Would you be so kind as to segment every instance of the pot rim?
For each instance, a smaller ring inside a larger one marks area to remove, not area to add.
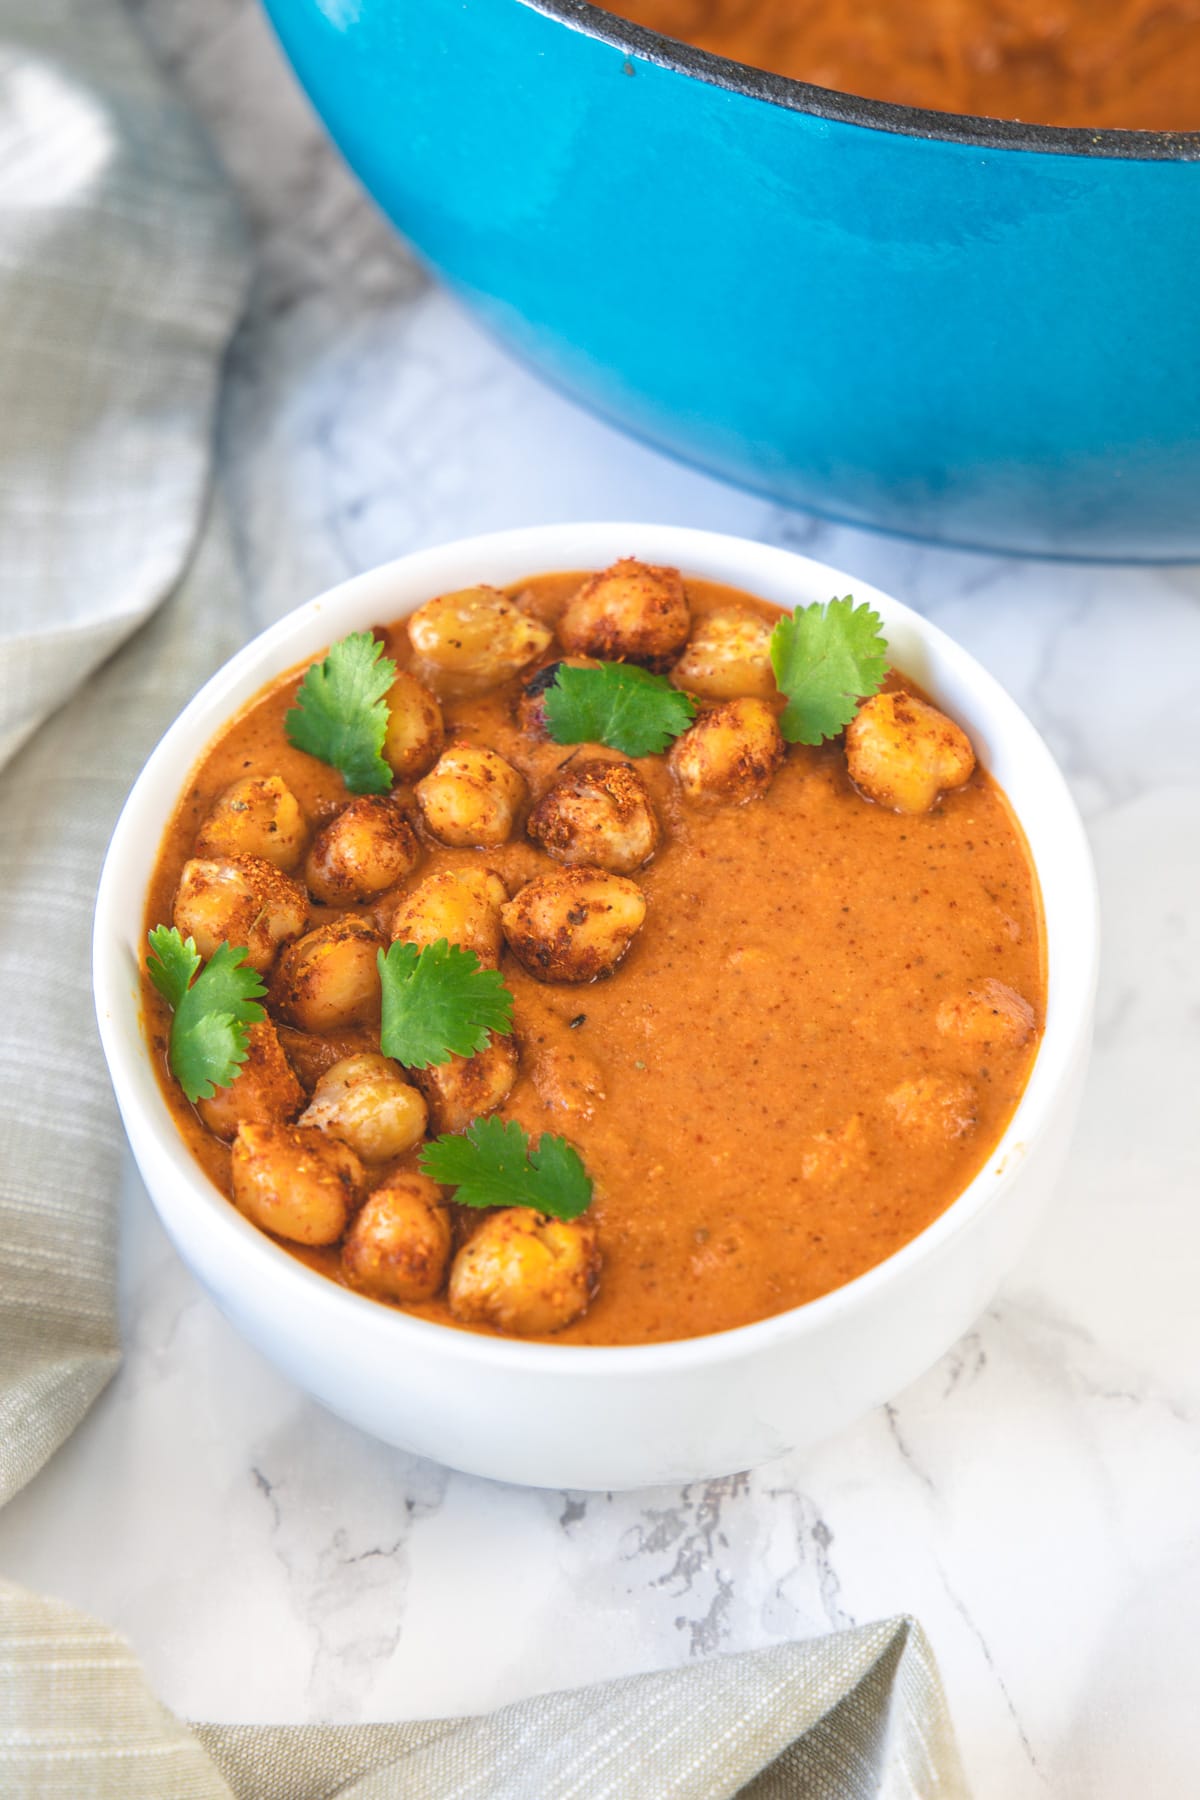
[[[1161,131],[1055,126],[922,109],[831,90],[745,64],[698,48],[609,13],[589,0],[517,0],[522,5],[583,34],[663,68],[741,96],[838,123],[893,134],[998,150],[1137,161],[1200,162],[1200,131]]]

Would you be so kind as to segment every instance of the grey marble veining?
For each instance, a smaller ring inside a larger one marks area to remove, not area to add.
[[[1200,743],[1193,700],[1200,661],[1200,569],[1143,570],[1025,562],[905,544],[781,510],[664,460],[576,410],[506,359],[418,268],[324,143],[251,0],[136,0],[145,30],[202,115],[242,196],[261,259],[251,311],[234,347],[219,429],[219,477],[231,510],[249,631],[336,579],[408,549],[475,530],[571,517],[654,518],[730,529],[798,548],[896,593],[964,641],[1014,693],[1049,739],[1084,809],[1099,862],[1106,936],[1096,1055],[1075,1152],[1056,1207],[1022,1266],[976,1329],[919,1382],[831,1444],[759,1471],[684,1489],[618,1496],[520,1492],[451,1473],[367,1440],[300,1397],[233,1334],[174,1258],[133,1175],[124,1197],[124,1370],[87,1422],[41,1477],[0,1516],[0,1565],[20,1579],[88,1607],[130,1635],[165,1701],[190,1716],[236,1720],[366,1719],[483,1709],[520,1694],[914,1611],[937,1650],[978,1800],[1156,1800],[1195,1792],[1200,1711],[1194,1642],[1200,1619],[1200,1131]]]

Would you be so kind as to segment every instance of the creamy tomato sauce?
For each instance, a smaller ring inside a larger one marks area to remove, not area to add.
[[[838,91],[921,108],[1055,125],[1181,131],[1200,129],[1200,0],[925,0],[858,0],[853,6],[842,0],[619,0],[606,9],[664,34],[734,60]]]
[[[1046,987],[1039,894],[1022,835],[1000,790],[982,769],[923,816],[900,815],[866,801],[851,786],[840,741],[813,750],[793,745],[767,796],[742,807],[700,809],[682,805],[662,756],[638,760],[664,827],[661,849],[635,877],[647,896],[647,920],[612,977],[584,986],[542,986],[506,954],[501,967],[513,994],[522,1072],[500,1115],[571,1138],[592,1174],[603,1271],[598,1295],[585,1316],[556,1336],[556,1343],[623,1344],[682,1338],[746,1324],[830,1291],[891,1255],[942,1213],[989,1157],[1013,1112],[1035,1057]],[[196,769],[164,841],[147,903],[146,927],[169,920],[178,877],[214,797],[244,773],[280,774],[317,824],[346,802],[340,775],[288,745],[282,727],[300,674],[277,682],[221,735]],[[520,677],[483,697],[445,703],[447,729],[490,745],[522,771],[535,798],[573,751],[526,735],[513,719]],[[1038,1027],[1023,1045],[970,1043],[937,1030],[938,1007],[988,978],[1002,981],[1033,1005]],[[165,1092],[184,1136],[210,1177],[229,1194],[229,1150],[206,1132],[166,1070],[167,1009],[147,981],[144,1006]],[[590,1059],[604,1092],[588,1119],[548,1113],[528,1072],[545,1050]],[[452,850],[428,840],[407,888],[438,868],[481,863],[501,871],[510,890],[554,865],[521,834],[497,850]],[[947,1131],[940,1113],[900,1116],[891,1097],[921,1080],[972,1095],[970,1128]],[[582,577],[544,576],[510,590],[551,623]],[[736,600],[774,618],[779,608],[700,580],[687,582],[693,616]],[[403,622],[382,628],[389,654],[403,667],[413,659]],[[285,1248],[340,1281],[338,1251]],[[454,1325],[443,1299],[405,1309]],[[354,910],[386,922],[394,894]],[[336,915],[314,905],[311,923]]]

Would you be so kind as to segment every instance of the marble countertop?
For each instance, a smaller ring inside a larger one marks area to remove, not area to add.
[[[138,0],[144,27],[206,121],[244,199],[261,257],[252,309],[233,350],[219,433],[219,481],[230,508],[251,630],[338,578],[413,547],[512,523],[621,516],[711,526],[802,549],[890,590],[954,633],[1004,681],[1046,735],[1083,807],[1100,869],[1106,942],[1095,1057],[1075,1151],[1048,1223],[979,1326],[919,1382],[820,1451],[687,1489],[612,1496],[512,1490],[455,1474],[369,1441],[302,1398],[238,1339],[175,1259],[132,1172],[123,1198],[124,1367],[80,1431],[0,1517],[0,1562],[16,1579],[79,1603],[129,1635],[164,1701],[187,1716],[233,1721],[368,1720],[484,1709],[524,1694],[911,1611],[924,1623],[941,1665],[977,1800],[1144,1800],[1195,1793],[1200,1752],[1200,1307],[1200,738],[1194,707],[1200,656],[1200,569],[1055,565],[930,549],[783,511],[669,462],[574,409],[503,356],[411,259],[326,147],[250,0]]]

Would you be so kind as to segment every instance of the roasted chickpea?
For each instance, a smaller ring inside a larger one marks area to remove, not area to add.
[[[305,862],[305,880],[314,898],[330,906],[347,906],[369,899],[395,885],[415,866],[420,854],[419,842],[399,803],[390,796],[361,796],[349,802],[315,837]]]
[[[340,1029],[326,1035],[317,1035],[286,1024],[279,1024],[276,1029],[280,1044],[305,1093],[311,1093],[322,1076],[336,1063],[350,1056],[376,1052],[379,1043],[378,1028],[356,1027]]]
[[[724,702],[701,714],[672,746],[668,760],[683,793],[690,800],[740,805],[765,795],[785,757],[786,747],[772,708],[759,698],[741,698]]]
[[[231,1152],[232,1195],[239,1209],[258,1227],[297,1243],[316,1247],[338,1241],[365,1189],[365,1172],[361,1161],[347,1145],[316,1130],[294,1125],[245,1122],[240,1125]]]
[[[281,1045],[274,1026],[268,1018],[249,1026],[246,1059],[241,1065],[237,1076],[228,1086],[216,1089],[210,1098],[197,1100],[197,1109],[205,1126],[219,1138],[228,1141],[234,1137],[240,1124],[247,1121],[283,1122],[294,1118],[304,1104],[304,1092]]]
[[[437,1185],[422,1174],[400,1174],[373,1191],[354,1220],[342,1249],[342,1269],[349,1284],[377,1299],[410,1303],[432,1299],[443,1285],[452,1245],[450,1212]]]
[[[658,845],[661,831],[642,775],[628,763],[595,758],[572,762],[535,806],[528,821],[528,834],[559,862],[572,866],[586,863],[620,874],[629,874],[647,861]]]
[[[478,692],[508,679],[546,650],[553,637],[548,627],[526,613],[500,591],[485,585],[439,596],[413,612],[407,624],[412,645],[437,691],[448,695]]]
[[[600,1259],[593,1226],[584,1220],[561,1221],[522,1206],[492,1211],[455,1257],[450,1276],[448,1295],[451,1313],[463,1323],[484,1324],[519,1335],[543,1335],[561,1330],[585,1312],[598,1286]]]
[[[558,628],[560,641],[569,654],[594,656],[603,660],[626,660],[658,670],[667,668],[686,644],[691,621],[685,590],[677,569],[650,565],[626,558],[586,580],[564,609]]]
[[[399,781],[408,782],[420,775],[433,763],[441,749],[444,737],[444,726],[441,708],[435,695],[411,673],[401,671],[386,695],[389,712],[389,720],[382,753]]]
[[[936,1028],[944,1035],[973,1043],[999,1044],[1018,1049],[1029,1041],[1035,1029],[1035,1013],[1028,1001],[1011,987],[993,978],[987,978],[966,990],[961,996],[944,1000],[936,1013]]]
[[[930,704],[904,692],[888,692],[875,695],[864,703],[845,733],[847,767],[855,786],[868,798],[897,812],[916,814],[930,810],[941,792],[961,787],[970,777],[976,764],[973,749],[965,733],[948,717]]]
[[[975,1127],[977,1116],[977,1096],[971,1083],[963,1078],[930,1074],[917,1077],[900,1084],[885,1097],[886,1118],[905,1138],[932,1145],[949,1142],[964,1136]]]
[[[424,1137],[428,1109],[420,1093],[406,1081],[398,1064],[379,1054],[357,1054],[336,1063],[319,1078],[309,1104],[297,1123],[324,1131],[347,1143],[365,1163],[382,1163],[404,1154]]]
[[[519,890],[515,897],[501,909],[505,940],[524,967],[542,982],[587,983],[612,971],[621,960],[645,918],[646,900],[640,888],[631,880],[593,867],[577,867],[534,879]]]
[[[262,974],[271,967],[281,944],[301,934],[308,920],[309,902],[302,886],[271,863],[259,857],[238,855],[219,858],[193,858],[184,865],[173,907],[173,922],[185,938],[192,936],[201,955],[207,960],[223,941],[246,949],[246,960]]]
[[[368,1022],[378,1017],[381,1001],[381,983],[377,961],[378,952],[384,947],[381,936],[364,920],[346,916],[319,927],[291,946],[281,961],[273,986],[273,999],[290,1020],[304,1031],[322,1033]]]
[[[494,847],[507,842],[526,793],[524,778],[493,749],[458,742],[447,748],[433,769],[415,788],[427,830],[441,842],[453,846]]]
[[[748,697],[770,699],[777,693],[770,653],[772,623],[747,607],[736,604],[718,608],[702,617],[682,655],[670,673],[673,685],[703,698],[721,700]]]
[[[412,942],[424,947],[444,938],[451,944],[474,952],[483,968],[498,968],[503,937],[500,910],[507,898],[505,883],[493,869],[466,867],[432,874],[401,899],[391,921],[391,940]]]
[[[303,855],[308,833],[307,822],[297,799],[279,775],[263,777],[247,777],[233,783],[219,795],[201,827],[196,842],[196,854],[202,857],[248,855],[266,860],[289,874],[295,870]]]
[[[476,1118],[492,1112],[504,1102],[515,1083],[519,1058],[517,1047],[510,1036],[493,1036],[487,1048],[470,1057],[452,1056],[447,1062],[411,1071],[412,1078],[427,1101],[434,1131],[438,1134],[463,1131]]]

